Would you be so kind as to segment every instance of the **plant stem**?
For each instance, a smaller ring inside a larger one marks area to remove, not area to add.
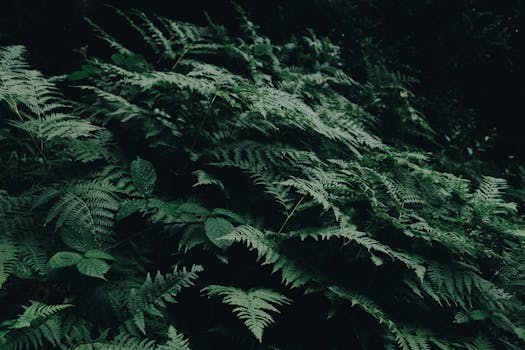
[[[292,210],[287,216],[285,220],[281,226],[278,232],[279,233],[281,233],[284,228],[295,212],[306,196],[307,195],[303,195],[298,201],[295,205]]]

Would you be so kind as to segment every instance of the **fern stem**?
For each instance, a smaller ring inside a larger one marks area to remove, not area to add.
[[[292,210],[287,216],[283,223],[278,231],[278,233],[281,233],[284,228],[295,212],[306,196],[307,195],[303,195],[298,201],[295,205]]]
[[[174,70],[189,50],[190,46],[189,44],[187,47],[186,45],[183,51],[177,60],[172,67],[171,70]]]

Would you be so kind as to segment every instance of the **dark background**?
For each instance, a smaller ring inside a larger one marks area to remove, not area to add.
[[[422,99],[422,109],[432,125],[439,131],[446,133],[456,129],[462,130],[462,136],[455,141],[469,145],[480,139],[489,146],[480,156],[504,166],[525,158],[525,92],[523,39],[525,6],[523,0],[490,1],[474,0],[298,0],[280,1],[276,0],[256,1],[237,1],[248,13],[251,19],[275,42],[286,40],[292,34],[303,34],[308,27],[323,35],[327,35],[342,46],[348,69],[359,75],[359,66],[355,64],[364,52],[390,68],[416,76],[421,81],[412,88]],[[95,0],[3,0],[0,6],[0,44],[13,43],[26,45],[30,53],[30,63],[47,74],[69,73],[80,66],[82,57],[74,50],[88,44],[88,54],[103,54],[102,45],[91,33],[82,17],[87,16],[111,32],[115,31],[112,13],[104,4],[110,4],[123,9],[135,8],[187,21],[205,23],[204,10],[217,23],[223,24],[235,30],[237,18],[230,1],[216,0],[171,1],[161,0],[139,1]]]

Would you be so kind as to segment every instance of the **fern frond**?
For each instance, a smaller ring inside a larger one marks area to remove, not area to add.
[[[145,315],[146,313],[152,316],[163,316],[158,308],[164,308],[166,304],[175,302],[175,297],[182,289],[194,285],[193,281],[198,277],[198,273],[204,270],[200,265],[194,265],[188,270],[185,268],[179,269],[176,265],[173,269],[172,273],[163,275],[158,272],[153,278],[148,274],[143,284],[138,288],[132,289],[126,302],[128,311],[131,316],[131,320],[126,323],[134,325],[143,333],[146,334],[145,325]]]
[[[34,301],[32,301],[30,305],[24,307],[24,312],[20,315],[19,315],[15,321],[9,328],[14,329],[18,329],[22,328],[31,327],[34,322],[38,320],[46,319],[60,311],[61,311],[72,306],[71,304],[49,305]]]
[[[115,212],[119,207],[119,203],[116,197],[116,188],[106,181],[96,180],[75,184],[67,187],[60,199],[52,206],[48,213],[46,220],[46,224],[55,220],[55,229],[58,230],[64,225],[74,227],[78,230],[83,230],[94,236],[97,239],[104,240],[110,237],[114,219]]]
[[[84,18],[89,25],[101,40],[102,40],[109,44],[109,46],[116,50],[116,51],[125,55],[131,55],[132,53],[130,50],[125,47],[112,36],[95,23],[89,19],[88,18]]]
[[[483,336],[482,335],[478,335],[475,339],[470,342],[465,344],[467,350],[495,350],[495,348],[493,344],[487,339]]]
[[[189,342],[184,336],[181,332],[177,331],[174,327],[170,325],[168,329],[168,339],[165,344],[158,347],[158,350],[191,350],[189,346]]]
[[[370,315],[391,332],[396,333],[398,332],[398,328],[394,321],[390,320],[390,319],[381,309],[375,302],[364,296],[356,293],[349,292],[342,288],[337,286],[332,286],[327,288],[327,292],[330,296],[330,293],[339,298],[350,302],[352,307],[357,306]]]
[[[44,275],[48,272],[49,268],[47,264],[48,258],[49,258],[47,253],[46,248],[36,237],[32,235],[27,234],[17,239],[18,246],[20,253],[20,264],[22,264],[38,275]]]
[[[318,240],[325,240],[335,238],[339,238],[345,240],[345,244],[352,242],[364,248],[371,253],[378,252],[386,255],[393,259],[401,262],[414,271],[418,277],[422,280],[425,274],[426,268],[422,263],[422,259],[402,252],[399,252],[392,248],[379,242],[368,235],[351,227],[336,228],[336,227],[329,228],[317,229],[306,229],[289,233],[286,238],[299,237],[303,240],[307,238],[312,238]]]
[[[470,200],[476,213],[481,216],[483,220],[487,220],[489,215],[498,214],[502,214],[508,212],[514,212],[517,210],[516,203],[506,202],[503,199],[503,194],[508,186],[506,180],[499,178],[484,176],[478,188]]]
[[[504,309],[511,295],[501,288],[498,287],[489,281],[483,278],[474,270],[449,266],[441,266],[435,263],[430,263],[427,269],[426,279],[419,281],[419,287],[411,287],[416,294],[424,293],[429,296],[441,305],[457,305],[465,309],[472,308],[474,298],[478,292],[480,296],[476,297],[477,303],[482,303],[487,309]],[[409,287],[412,284],[408,282]]]
[[[24,115],[30,119],[36,117],[41,117],[65,105],[63,101],[58,98],[58,94],[56,86],[50,80],[45,78],[39,71],[29,69],[29,68],[24,58],[25,50],[22,46],[9,46],[0,48],[0,71],[2,78],[0,81],[0,101],[3,100],[7,102],[12,110],[20,116]],[[28,108],[25,112],[21,107]]]
[[[23,101],[24,97],[27,93],[22,84],[24,83],[24,73],[28,68],[27,62],[22,58],[26,51],[24,47],[19,45],[0,47],[0,74],[2,78],[0,81],[0,101],[4,101],[8,103],[12,110],[15,110],[17,105]]]
[[[273,323],[273,319],[269,311],[279,313],[279,310],[275,307],[290,304],[290,299],[281,294],[271,290],[265,289],[252,289],[245,291],[237,288],[217,285],[209,285],[201,290],[208,296],[222,296],[224,304],[234,306],[233,312],[239,317],[258,340],[262,343],[262,338],[264,329]]]
[[[277,174],[285,167],[292,171],[295,169],[299,170],[309,164],[322,164],[321,160],[312,152],[305,151],[294,149],[283,144],[277,144],[265,145],[255,142],[241,142],[231,146],[214,151],[212,154],[218,161],[211,163],[213,165],[219,167],[234,167],[250,175],[254,180],[255,184],[263,186],[268,194],[271,196],[289,212],[293,207],[295,200],[289,192],[288,184],[283,177]]]
[[[150,339],[140,339],[124,334],[119,335],[113,340],[109,342],[103,342],[99,341],[85,344],[78,345],[72,349],[74,350],[155,350],[157,349],[155,341]]]
[[[59,346],[61,340],[64,336],[62,327],[62,323],[58,315],[54,315],[49,318],[34,325],[35,326],[14,329],[9,333],[5,343],[2,345],[2,350],[20,350],[44,348],[44,346]]]
[[[273,265],[273,273],[281,270],[282,282],[292,288],[300,287],[304,285],[315,277],[314,273],[306,267],[285,256],[280,252],[279,243],[282,238],[280,235],[273,235],[270,233],[264,233],[254,227],[247,225],[243,225],[236,228],[230,233],[222,237],[222,239],[245,244],[249,250],[253,250],[257,252],[257,256],[262,265]]]
[[[79,344],[72,348],[72,350],[190,350],[189,343],[182,333],[178,332],[171,324],[168,328],[167,335],[168,339],[165,343],[160,345],[155,341],[151,339],[147,339],[137,338],[124,333],[120,333],[112,340],[96,341],[86,342],[82,344]]]
[[[106,130],[104,130],[93,135],[94,137],[79,139],[70,139],[66,144],[66,151],[70,154],[72,159],[75,161],[83,163],[90,163],[99,160],[104,160],[109,161],[115,158],[111,151],[112,141],[111,133]]]
[[[0,289],[6,281],[9,276],[14,272],[16,268],[16,264],[19,258],[19,250],[12,237],[8,235],[0,236]]]
[[[31,134],[44,141],[49,141],[58,138],[76,139],[83,137],[95,137],[94,132],[101,130],[101,128],[94,125],[87,121],[64,114],[55,113],[42,118],[24,121],[13,121],[12,124],[16,127],[26,131]]]
[[[338,204],[336,194],[342,191],[346,191],[347,187],[346,182],[337,174],[314,168],[308,170],[306,179],[293,176],[281,183],[282,185],[296,189],[298,193],[311,197],[315,204],[319,205],[326,211],[331,211],[335,219],[341,226],[345,226],[349,224],[350,219],[348,216]]]

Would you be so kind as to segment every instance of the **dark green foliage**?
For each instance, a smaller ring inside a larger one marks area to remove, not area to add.
[[[525,339],[524,275],[523,181],[510,188],[506,180],[467,169],[460,174],[453,160],[435,157],[412,144],[413,139],[433,143],[440,138],[418,110],[406,76],[368,63],[368,79],[360,83],[342,70],[338,46],[312,35],[281,45],[272,44],[240,10],[242,32],[237,38],[214,23],[201,27],[139,12],[125,14],[117,10],[118,17],[143,39],[147,48],[134,48],[93,24],[96,33],[116,51],[109,59],[87,58],[83,68],[68,77],[81,87],[84,96],[73,104],[62,99],[54,81],[29,68],[23,58],[24,50],[18,46],[3,47],[0,52],[0,96],[4,118],[0,126],[2,164],[0,198],[0,301],[5,322],[0,324],[0,349],[52,348],[85,350],[120,349],[343,349],[460,350],[521,349]],[[393,137],[381,129],[385,117],[402,132]]]

